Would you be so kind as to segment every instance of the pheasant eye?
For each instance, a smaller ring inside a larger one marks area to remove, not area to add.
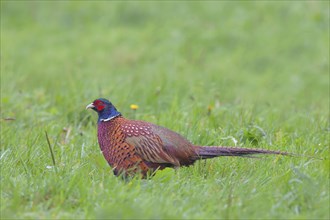
[[[97,110],[97,111],[101,111],[105,108],[105,104],[101,101],[97,100],[97,102],[96,100],[94,104]]]

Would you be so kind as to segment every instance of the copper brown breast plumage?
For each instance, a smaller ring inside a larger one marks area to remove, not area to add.
[[[123,117],[112,104],[112,103],[105,99],[97,99],[85,108],[91,108],[97,112],[99,116],[98,121],[98,141],[102,152],[105,158],[113,169],[115,175],[121,174],[131,176],[138,173],[145,177],[159,169],[163,169],[167,167],[174,167],[187,166],[193,164],[196,160],[216,157],[221,156],[241,156],[253,154],[277,154],[288,155],[284,152],[272,151],[257,149],[240,148],[236,147],[208,146],[196,146],[177,133],[166,128],[142,121],[134,120],[130,120]]]

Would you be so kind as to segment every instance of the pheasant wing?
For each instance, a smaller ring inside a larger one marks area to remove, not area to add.
[[[178,166],[192,163],[194,161],[191,161],[192,156],[196,154],[191,145],[188,141],[178,134],[168,129],[150,123],[146,123],[141,121],[133,121],[134,123],[125,124],[123,127],[123,130],[126,135],[125,141],[135,147],[136,152],[145,160],[155,163],[169,163]]]

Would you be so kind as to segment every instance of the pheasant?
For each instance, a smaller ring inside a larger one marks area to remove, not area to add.
[[[191,165],[196,161],[202,159],[207,159],[222,156],[246,156],[254,154],[269,154],[288,155],[289,153],[284,152],[256,149],[234,147],[212,146],[202,146],[194,145],[177,133],[168,129],[148,122],[136,120],[131,120],[124,118],[111,102],[104,98],[100,98],[85,107],[87,109],[91,108],[98,113],[98,139],[99,145],[104,156],[107,161],[112,168],[115,175],[133,176],[139,173],[144,178],[155,173],[155,171],[163,169],[167,167],[176,168],[182,166],[187,166]]]

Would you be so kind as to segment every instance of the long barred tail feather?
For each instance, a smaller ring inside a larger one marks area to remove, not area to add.
[[[195,146],[195,150],[200,160],[201,159],[205,159],[222,156],[248,156],[258,154],[271,154],[284,155],[288,155],[292,156],[294,155],[286,152],[267,150],[260,149],[246,148],[235,147],[217,146]]]

